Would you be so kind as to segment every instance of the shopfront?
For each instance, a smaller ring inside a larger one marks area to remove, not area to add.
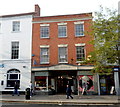
[[[90,71],[86,71],[88,70],[84,71],[78,71],[78,75],[77,73],[78,77],[78,93],[79,95],[82,94],[84,88],[86,85],[87,94],[95,94],[95,89],[93,89],[98,87],[94,87],[95,85],[95,75],[92,75],[94,74]]]
[[[81,83],[78,87],[78,84],[81,78],[83,82],[83,80],[84,76],[86,78],[85,76],[86,75],[89,80],[90,84],[89,89],[90,91],[94,91],[93,80],[93,76],[90,74],[85,75],[85,70],[88,69],[90,73],[90,71],[91,67],[82,67],[83,71],[83,72],[78,71],[78,66],[69,65],[65,65],[61,64],[63,65],[58,65],[50,67],[40,68],[32,68],[32,80],[34,84],[35,90],[35,92],[40,93],[48,94],[52,92],[50,91],[54,91],[54,93],[61,94],[65,94],[66,90],[66,86],[68,83],[71,87],[72,91],[74,94],[78,94],[78,90],[80,90],[81,92],[82,86],[80,89]],[[80,67],[79,69],[81,69]]]
[[[100,89],[100,94],[102,95],[106,95],[115,94],[115,87],[114,78],[114,74],[111,74],[107,75],[99,75]]]

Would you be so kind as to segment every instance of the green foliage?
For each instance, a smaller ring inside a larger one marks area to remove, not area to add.
[[[118,36],[119,17],[116,10],[111,10],[107,8],[105,10],[101,5],[100,10],[100,12],[96,12],[95,14],[95,18],[93,22],[91,27],[92,31],[91,33],[90,31],[90,35],[92,35],[94,39],[90,42],[94,45],[94,51],[89,54],[91,55],[90,59],[85,61],[84,63],[93,63],[95,67],[93,71],[94,72],[105,73],[109,73],[113,70],[110,67],[110,65],[115,65],[113,64],[118,63],[118,55],[119,51],[117,50],[118,40],[119,39]]]

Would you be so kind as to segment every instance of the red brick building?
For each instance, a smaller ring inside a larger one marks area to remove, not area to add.
[[[80,13],[82,14],[61,15],[55,16],[51,16],[41,17],[43,16],[35,17],[34,16],[33,21],[32,50],[32,80],[34,81],[35,89],[39,91],[40,92],[41,91],[48,92],[50,88],[53,88],[57,93],[61,93],[65,92],[66,84],[70,84],[74,93],[76,93],[82,90],[82,85],[79,81],[82,80],[82,83],[85,82],[81,79],[84,78],[87,80],[94,80],[92,79],[94,78],[90,71],[93,67],[88,65],[84,65],[84,66],[80,65],[81,62],[89,56],[89,52],[93,49],[93,46],[88,42],[92,39],[91,37],[87,32],[91,32],[90,26],[92,21],[92,13]],[[92,84],[90,88],[90,91],[94,91],[94,86],[92,81]],[[40,7],[36,6],[36,10],[40,11]]]

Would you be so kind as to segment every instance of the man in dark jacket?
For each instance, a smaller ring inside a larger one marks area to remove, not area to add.
[[[71,92],[72,92],[71,88],[68,84],[66,90],[67,99],[69,99],[70,96],[72,100],[74,98],[71,96]]]
[[[14,89],[12,96],[14,96],[15,92],[19,97],[19,90],[18,92],[19,87],[19,83],[16,81],[15,80]]]

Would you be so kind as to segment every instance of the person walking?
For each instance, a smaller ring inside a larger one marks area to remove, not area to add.
[[[13,97],[15,93],[16,94],[19,96],[19,90],[18,92],[19,86],[19,85],[18,81],[15,81],[14,88],[14,90],[12,95]]]
[[[83,83],[82,89],[83,87],[82,94],[83,95],[87,95],[87,87],[88,87],[87,83]]]
[[[33,95],[33,85],[31,80],[29,85],[30,91],[30,97],[34,96]]]
[[[67,85],[66,92],[67,98],[68,100],[70,96],[71,98],[72,100],[73,98],[73,96],[71,96],[72,91],[70,85]]]

